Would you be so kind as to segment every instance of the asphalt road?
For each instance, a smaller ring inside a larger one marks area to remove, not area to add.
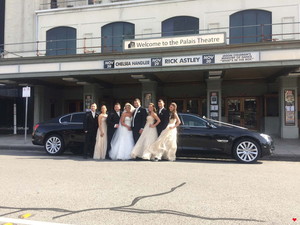
[[[300,224],[300,162],[273,161],[264,161],[251,165],[240,164],[232,160],[209,160],[205,159],[179,160],[175,162],[117,161],[104,161],[84,160],[78,156],[68,155],[57,157],[47,156],[44,152],[34,151],[28,151],[0,150],[0,225],[15,221],[13,224],[42,224],[42,221],[52,223],[92,225],[97,224],[113,225],[126,224],[141,224],[145,225],[162,224],[215,224],[219,225],[254,224],[282,225],[289,224]],[[20,219],[22,215],[29,218]]]

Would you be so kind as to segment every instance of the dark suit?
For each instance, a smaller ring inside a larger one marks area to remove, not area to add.
[[[147,112],[145,108],[139,107],[133,113],[132,126],[133,135],[135,143],[137,142],[140,136],[140,134],[139,132],[142,127],[143,129],[146,123]],[[135,114],[136,112],[136,116]]]
[[[164,107],[159,114],[159,110],[158,113],[158,117],[159,117],[161,121],[157,126],[157,130],[158,136],[160,135],[162,131],[166,128],[169,122],[169,113]]]
[[[107,149],[106,158],[108,158],[108,155],[111,148],[111,141],[114,134],[117,128],[113,127],[117,124],[119,124],[120,118],[122,113],[120,110],[120,117],[114,109],[113,112],[109,113],[109,114],[106,121],[107,121]]]
[[[91,111],[90,111],[86,113],[86,115],[85,119],[83,123],[83,128],[85,133],[85,137],[84,156],[86,157],[91,156],[89,157],[93,157],[95,144],[96,140],[97,131],[98,127],[98,119],[99,113],[96,112],[95,115],[95,119],[93,116]]]

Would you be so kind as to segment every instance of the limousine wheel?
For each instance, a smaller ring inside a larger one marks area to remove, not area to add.
[[[236,160],[240,162],[247,163],[252,163],[256,162],[259,157],[261,152],[260,147],[257,143],[257,142],[251,139],[245,138],[244,138],[240,140],[234,145],[233,153]]]
[[[64,150],[64,146],[63,139],[58,135],[51,135],[47,137],[46,141],[44,146],[46,151],[49,155],[58,155],[62,154]]]

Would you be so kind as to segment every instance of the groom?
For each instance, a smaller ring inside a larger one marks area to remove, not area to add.
[[[159,109],[158,112],[158,116],[161,121],[157,126],[157,130],[158,136],[160,135],[163,130],[167,127],[169,120],[169,114],[168,110],[164,107],[165,104],[163,100],[161,99],[159,99],[158,104]]]
[[[107,146],[106,159],[109,159],[109,152],[111,148],[111,141],[113,136],[115,132],[119,126],[119,123],[122,112],[121,111],[121,107],[120,103],[115,103],[114,108],[114,110],[110,113],[109,114],[107,120]]]
[[[133,111],[132,128],[134,140],[135,144],[137,142],[141,134],[146,123],[147,112],[146,109],[141,107],[141,103],[140,99],[136,98],[134,101],[134,107],[136,108],[134,112]]]
[[[94,149],[96,140],[96,136],[98,128],[98,119],[99,113],[96,112],[97,108],[97,107],[96,103],[93,103],[90,108],[91,110],[87,112],[85,118],[83,122],[83,129],[85,134],[85,138],[84,151],[83,158],[87,159],[88,157],[92,158],[94,153]]]

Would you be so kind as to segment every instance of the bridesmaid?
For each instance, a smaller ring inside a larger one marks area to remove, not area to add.
[[[156,141],[146,150],[147,154],[144,154],[143,158],[145,159],[157,161],[163,159],[171,161],[175,161],[176,159],[177,143],[177,128],[180,124],[181,122],[178,116],[177,111],[177,104],[173,102],[172,102],[169,107],[170,113],[169,122],[167,126],[162,132]]]
[[[138,158],[142,158],[145,150],[146,149],[156,140],[158,136],[156,126],[160,123],[160,119],[156,113],[156,109],[153,103],[150,103],[148,107],[148,115],[146,119],[146,124],[142,133],[131,153],[131,157],[134,159],[138,157]]]
[[[104,104],[101,108],[101,113],[98,117],[98,125],[99,125],[96,138],[96,142],[94,151],[94,155],[93,158],[96,159],[105,159],[107,148],[107,126],[106,122],[107,116],[107,109],[105,105]]]

